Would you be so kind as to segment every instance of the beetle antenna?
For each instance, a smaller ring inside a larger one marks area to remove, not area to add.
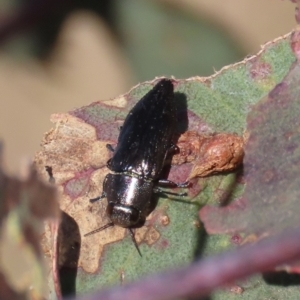
[[[114,223],[110,222],[112,223],[109,223],[103,226],[88,233],[83,236],[85,237],[91,235],[106,229],[106,228],[114,226]]]
[[[89,200],[91,204],[92,203],[93,203],[106,197],[106,193],[103,192],[102,195],[95,198],[93,198]]]
[[[133,242],[140,256],[142,257],[142,255],[140,251],[137,243],[135,238],[133,230],[130,228],[128,228],[129,231]]]

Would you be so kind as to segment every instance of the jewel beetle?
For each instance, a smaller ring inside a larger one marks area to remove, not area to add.
[[[140,251],[136,242],[132,228],[136,227],[144,223],[147,216],[151,211],[153,197],[153,193],[160,192],[159,186],[170,187],[188,187],[188,182],[179,184],[165,179],[160,178],[167,156],[177,148],[172,142],[177,124],[177,114],[174,96],[174,89],[172,81],[168,79],[162,79],[130,110],[120,130],[116,148],[115,149],[108,143],[107,148],[113,152],[112,158],[106,163],[111,172],[106,175],[103,184],[103,191],[101,196],[94,199],[90,199],[90,202],[94,202],[103,198],[107,198],[108,203],[106,212],[111,222],[84,235],[87,236],[103,230],[107,228],[115,225],[128,228],[133,242],[140,255]]]

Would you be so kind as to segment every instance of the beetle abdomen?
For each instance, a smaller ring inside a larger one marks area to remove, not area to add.
[[[126,118],[122,127],[118,140],[118,144],[115,150],[109,166],[112,171],[119,172],[126,172],[133,173],[145,178],[154,180],[158,178],[164,164],[165,159],[171,144],[172,139],[176,126],[176,107],[174,101],[174,94],[172,80],[163,79],[134,106]]]

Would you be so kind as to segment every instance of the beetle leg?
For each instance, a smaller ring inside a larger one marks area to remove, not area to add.
[[[190,186],[190,182],[176,183],[172,181],[165,179],[161,179],[158,181],[158,185],[162,187],[167,187],[174,188],[178,187],[181,188],[185,188]]]
[[[49,182],[51,183],[55,183],[55,179],[53,175],[53,171],[51,166],[45,166],[45,169],[48,174],[49,178]]]
[[[106,144],[106,147],[109,151],[114,152],[114,149],[111,144]]]
[[[158,187],[154,187],[153,189],[153,193],[163,193],[165,192]]]
[[[111,171],[111,160],[110,158],[107,162],[106,167],[107,165],[107,169],[108,167]]]
[[[156,188],[153,188],[153,192],[156,193],[158,193],[166,195],[182,196],[187,196],[187,193],[186,192],[180,193],[175,193],[163,190],[158,187],[154,187]]]
[[[102,195],[95,198],[88,200],[92,203],[93,203],[106,197],[106,193],[104,192],[103,191]]]
[[[179,150],[178,146],[172,143],[169,149],[168,150],[169,155],[170,154],[179,152]]]

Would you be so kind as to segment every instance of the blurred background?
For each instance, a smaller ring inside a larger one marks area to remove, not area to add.
[[[246,56],[258,52],[262,44],[289,32],[295,27],[294,14],[295,6],[288,0],[150,0],[81,0],[0,0],[0,7],[0,137],[4,143],[5,168],[12,172],[17,172],[22,159],[32,157],[38,149],[44,133],[52,127],[49,118],[52,113],[69,111],[94,101],[110,99],[126,92],[137,83],[152,79],[157,76],[174,76],[178,78],[186,78],[194,76],[209,76],[224,66],[240,61]]]

